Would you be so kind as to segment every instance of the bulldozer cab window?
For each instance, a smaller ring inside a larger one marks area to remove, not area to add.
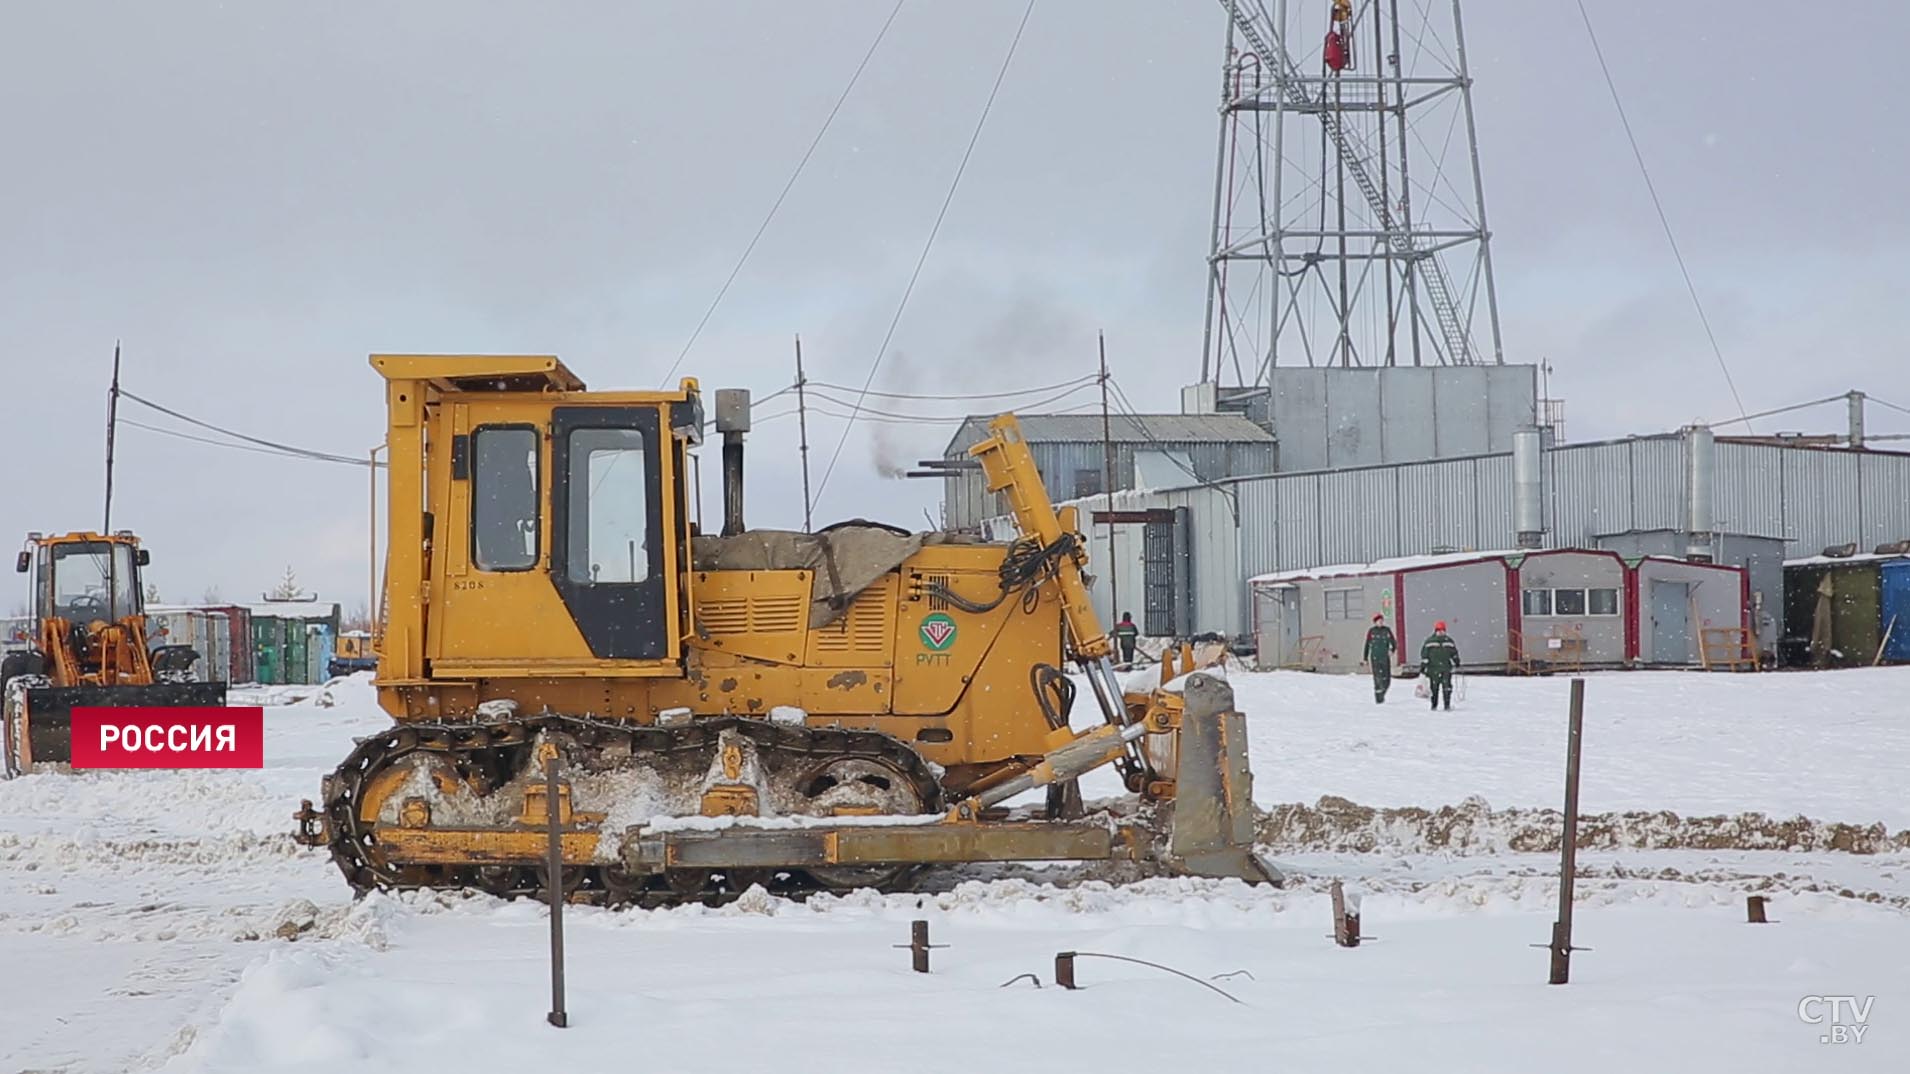
[[[472,527],[473,561],[479,569],[489,571],[525,570],[535,567],[539,556],[539,433],[529,426],[487,426],[476,429],[473,439]]]
[[[569,433],[568,572],[571,581],[586,584],[642,582],[650,577],[649,486],[652,461],[647,458],[642,431],[624,428],[580,428]]]
[[[78,542],[53,545],[42,558],[39,585],[43,613],[81,623],[97,620],[110,621],[140,613],[138,581],[131,546],[106,542]]]

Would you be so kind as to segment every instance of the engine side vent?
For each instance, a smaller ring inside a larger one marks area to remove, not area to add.
[[[749,602],[749,618],[751,630],[758,633],[784,633],[798,631],[804,624],[804,601],[798,596],[752,597]]]
[[[724,600],[707,600],[699,603],[696,609],[696,617],[702,629],[713,635],[734,635],[749,633],[750,608],[747,599],[728,599]]]
[[[816,632],[817,651],[828,653],[854,653],[879,654],[885,650],[892,630],[891,617],[891,587],[885,583],[865,590],[836,621]]]

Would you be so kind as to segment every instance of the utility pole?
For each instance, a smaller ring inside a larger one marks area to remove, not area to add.
[[[386,446],[381,444],[371,448],[368,453],[369,510],[368,515],[368,615],[367,632],[371,637],[373,645],[377,644],[381,619],[378,586],[379,569],[377,551],[377,456]]]
[[[105,489],[102,534],[108,538],[112,533],[112,509],[117,401],[120,393],[120,343],[116,340],[111,383],[109,390],[105,461]],[[118,622],[116,603],[118,552],[109,544],[107,550],[108,572],[108,622]]]
[[[1107,524],[1108,556],[1107,573],[1110,597],[1109,618],[1113,619],[1118,616],[1118,573],[1115,554],[1115,523],[1112,516],[1114,509],[1114,466],[1109,409],[1109,378],[1105,346],[1105,331],[1097,333],[1099,354],[1099,378],[1102,408],[1104,449],[1104,487],[1109,515]]]
[[[1865,392],[1853,390],[1847,393],[1848,446],[1854,449],[1862,449],[1865,445]]]
[[[812,532],[812,499],[808,458],[809,448],[806,432],[806,402],[805,389],[806,381],[803,365],[800,338],[799,334],[795,337],[796,389],[798,400],[799,434],[804,506],[804,533]]]

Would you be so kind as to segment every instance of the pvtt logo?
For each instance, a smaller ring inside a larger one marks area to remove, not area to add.
[[[1800,999],[1797,1006],[1798,1017],[1805,1023],[1818,1026],[1824,1031],[1818,1036],[1821,1044],[1861,1043],[1869,1028],[1868,1019],[1875,997],[1808,995]]]

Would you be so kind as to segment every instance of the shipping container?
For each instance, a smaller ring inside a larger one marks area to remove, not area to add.
[[[1895,660],[1889,642],[1909,624],[1901,620],[1891,625],[1892,616],[1910,613],[1903,589],[1910,558],[1885,554],[1860,554],[1844,557],[1814,556],[1785,563],[1785,641],[1779,653],[1786,663],[1819,666],[1868,666],[1879,660]],[[1887,640],[1884,635],[1887,625],[1893,637]]]
[[[148,606],[145,614],[148,646],[155,648],[171,645],[185,645],[200,655],[191,668],[192,680],[202,682],[229,681],[230,636],[224,619],[202,609],[162,605]]]
[[[228,681],[235,684],[257,682],[252,615],[247,607],[239,605],[207,605],[204,610],[223,615],[228,629],[229,675]]]
[[[261,684],[276,685],[304,684],[309,682],[307,624],[303,619],[254,614],[252,618],[258,680]]]
[[[329,669],[334,647],[333,632],[328,624],[321,622],[314,622],[305,624],[306,638],[306,661],[303,681],[307,683],[324,683],[330,678]]]
[[[1910,662],[1910,558],[1886,562],[1881,569],[1882,615],[1884,623],[1883,660],[1890,662]]]

